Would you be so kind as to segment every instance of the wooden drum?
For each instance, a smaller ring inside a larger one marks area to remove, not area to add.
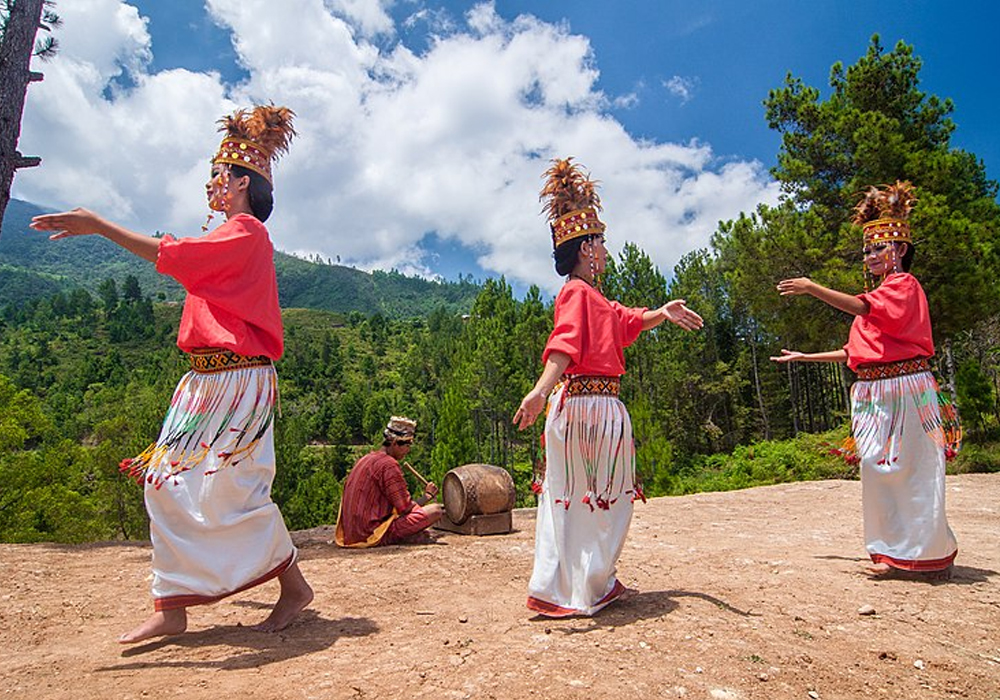
[[[493,465],[472,463],[464,465],[451,470],[444,477],[442,484],[442,496],[446,515],[456,526],[464,523],[470,516],[494,514],[512,510],[516,497],[514,482],[507,470]]]

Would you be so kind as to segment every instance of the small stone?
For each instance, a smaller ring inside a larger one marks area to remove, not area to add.
[[[819,700],[820,696],[819,693],[811,689],[808,693],[808,697],[812,699],[813,700]]]
[[[769,680],[769,675],[765,672],[760,672],[757,677],[760,681],[765,682]]]
[[[463,615],[458,618],[458,621],[461,623],[467,623],[468,621],[468,617]]]
[[[551,634],[552,631],[551,628],[546,627],[544,630],[544,633],[547,634]]]
[[[870,616],[876,614],[876,609],[868,603],[859,607],[857,611],[859,615],[866,616]]]
[[[639,647],[643,649],[645,649],[649,648],[649,645],[644,641],[640,641],[639,643]]]
[[[699,666],[695,668],[695,672],[701,674],[699,673],[703,673],[703,668]]]
[[[915,660],[913,664],[915,668],[919,670],[923,670],[925,668],[925,664],[922,660],[918,659],[916,660]]]

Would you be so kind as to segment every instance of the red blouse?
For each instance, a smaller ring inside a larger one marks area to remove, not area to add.
[[[554,327],[543,353],[544,363],[554,351],[570,356],[570,362],[565,374],[576,375],[621,376],[625,371],[623,349],[633,343],[641,332],[645,308],[630,308],[606,299],[600,292],[581,280],[571,279],[561,289],[556,299],[554,317]]]
[[[875,290],[856,296],[869,304],[869,313],[855,317],[845,349],[848,355],[848,366],[853,370],[862,365],[886,363],[933,356],[934,348],[927,300],[923,290],[916,278],[908,273],[897,273],[888,276]]]
[[[273,359],[279,359],[283,352],[283,329],[279,306],[272,245],[265,226],[253,216],[240,213],[206,235],[198,238],[177,238],[167,235],[159,242],[156,271],[174,277],[188,292],[180,322],[177,345],[186,352],[208,348],[225,348],[242,355],[265,355]]]

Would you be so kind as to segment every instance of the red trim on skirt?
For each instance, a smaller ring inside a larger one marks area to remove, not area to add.
[[[244,591],[262,584],[284,573],[295,561],[294,551],[286,560],[270,571],[258,578],[230,592],[214,596],[206,596],[193,594],[172,596],[154,599],[154,610],[158,612],[162,611],[185,608],[190,606],[211,604],[231,595]]]
[[[957,549],[950,555],[943,558],[932,560],[911,560],[899,559],[883,554],[874,553],[870,555],[872,562],[878,564],[886,564],[894,568],[902,570],[918,572],[932,572],[945,570],[952,565],[957,555],[958,551]]]
[[[529,595],[527,602],[527,607],[543,616],[557,618],[587,614],[577,609],[568,608],[551,603]],[[603,607],[622,595],[626,591],[626,587],[617,579],[612,590],[597,603],[594,607]]]

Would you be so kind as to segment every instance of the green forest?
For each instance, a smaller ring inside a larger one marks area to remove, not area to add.
[[[817,352],[844,344],[850,319],[815,300],[778,297],[776,281],[801,275],[852,294],[862,291],[860,231],[847,222],[858,193],[870,185],[909,179],[919,195],[911,220],[917,245],[913,271],[928,293],[934,325],[938,381],[956,400],[966,432],[964,449],[948,468],[957,471],[1000,471],[1000,270],[998,186],[975,155],[951,146],[953,103],[919,91],[920,58],[903,42],[887,51],[874,36],[864,56],[848,68],[836,63],[823,91],[791,75],[764,100],[765,119],[782,138],[772,175],[782,185],[783,201],[720,223],[708,248],[691,252],[666,277],[640,248],[627,242],[603,280],[605,295],[630,306],[654,306],[679,297],[706,319],[703,331],[687,334],[668,324],[645,334],[627,350],[623,397],[633,419],[639,472],[650,496],[739,488],[804,479],[856,477],[838,449],[847,436],[850,371],[838,365],[776,365],[767,359],[784,347]],[[295,260],[278,264],[287,349],[278,366],[281,413],[275,431],[278,470],[273,492],[290,529],[303,529],[335,521],[342,481],[355,459],[376,444],[389,414],[404,414],[418,420],[418,438],[408,462],[437,483],[450,468],[470,462],[488,462],[511,470],[521,506],[534,503],[530,487],[542,423],[519,433],[510,419],[541,369],[541,352],[552,325],[552,303],[535,288],[519,299],[504,278],[437,286],[384,272],[372,295],[341,309],[327,304],[334,268]],[[146,539],[148,527],[140,488],[118,473],[118,464],[153,442],[187,358],[173,345],[181,308],[170,291],[154,285],[151,267],[133,260],[134,270],[85,272],[90,284],[0,266],[0,423],[0,542]]]

